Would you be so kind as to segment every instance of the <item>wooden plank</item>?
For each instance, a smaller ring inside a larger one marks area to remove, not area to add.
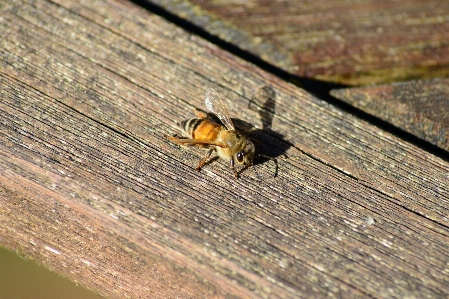
[[[413,81],[393,84],[360,88],[338,89],[332,90],[331,94],[349,104],[396,126],[401,129],[445,150],[449,150],[449,79],[441,79]]]
[[[449,192],[449,163],[360,120],[170,24],[161,18],[125,1],[39,1],[3,4],[0,32],[2,43],[0,143],[0,243],[110,298],[200,298],[267,298],[324,297],[365,298],[444,297],[448,296]],[[214,87],[225,98],[233,117],[267,130],[257,132],[262,153],[278,157],[277,161],[259,161],[236,181],[225,162],[213,162],[197,173],[193,168],[204,153],[194,148],[182,148],[168,142],[162,135],[180,132],[175,122],[191,117],[193,107],[204,108],[203,95],[207,87]]]
[[[156,0],[138,1],[155,4],[234,45],[245,50],[293,75],[348,85],[363,85],[408,80],[418,78],[430,78],[449,76],[449,23],[446,18],[449,13],[449,2],[439,0],[359,1],[355,0],[333,1],[320,0],[316,1],[276,1],[256,0],[250,1]]]

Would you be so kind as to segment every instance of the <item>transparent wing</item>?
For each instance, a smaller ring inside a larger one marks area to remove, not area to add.
[[[227,109],[217,92],[214,89],[210,88],[206,91],[205,97],[205,101],[207,109],[211,112],[215,114],[226,127],[229,130],[235,130],[235,128],[232,122]]]

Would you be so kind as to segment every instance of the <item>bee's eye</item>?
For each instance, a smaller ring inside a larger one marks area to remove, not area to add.
[[[237,159],[239,163],[242,163],[244,159],[244,155],[242,151],[241,151],[237,153]]]

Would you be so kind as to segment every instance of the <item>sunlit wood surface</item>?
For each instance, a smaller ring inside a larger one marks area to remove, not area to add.
[[[127,1],[39,1],[3,3],[0,7],[1,66],[0,71],[0,243],[109,298],[367,298],[443,298],[449,295],[448,257],[449,231],[449,166],[448,162],[363,121],[277,78]],[[212,161],[199,173],[193,169],[204,153],[201,149],[180,147],[167,141],[164,135],[180,134],[177,122],[193,116],[194,107],[204,109],[203,94],[210,86],[220,93],[240,127],[252,129],[259,152],[276,159],[259,158],[255,166],[242,172],[236,180],[225,161]]]

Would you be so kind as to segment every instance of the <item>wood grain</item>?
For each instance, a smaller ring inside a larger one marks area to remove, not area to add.
[[[290,73],[305,78],[311,78],[348,85],[362,85],[401,81],[419,78],[445,77],[449,75],[449,23],[447,17],[449,10],[449,2],[437,0],[361,1],[354,0],[336,1],[298,1],[294,0],[282,1],[253,0],[249,1],[159,0],[147,0],[140,3],[149,2],[160,6],[174,14],[225,40]]]
[[[0,240],[2,244],[109,298],[291,298],[302,297],[363,298],[446,297],[449,293],[449,258],[446,251],[449,241],[449,163],[360,120],[174,26],[161,18],[125,1],[37,1],[5,3],[1,6],[0,137]],[[181,132],[175,123],[193,116],[193,107],[204,108],[203,95],[207,87],[215,88],[226,101],[233,117],[240,119],[240,126],[252,125],[266,130],[253,133],[261,141],[260,152],[275,157],[277,161],[260,159],[257,165],[243,172],[240,179],[235,180],[226,162],[215,161],[196,173],[194,166],[204,153],[196,148],[185,148],[169,143],[163,136]]]
[[[338,89],[332,90],[331,94],[347,103],[398,127],[449,152],[449,79],[440,78],[432,80],[423,80],[360,88]]]

